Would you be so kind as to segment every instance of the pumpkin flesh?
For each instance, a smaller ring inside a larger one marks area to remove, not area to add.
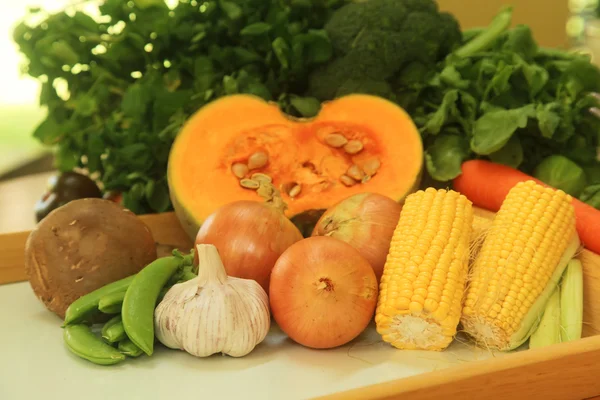
[[[214,101],[200,110],[187,122],[174,143],[169,158],[168,177],[171,195],[177,214],[192,238],[204,220],[220,206],[236,200],[262,200],[257,191],[243,187],[239,178],[231,171],[234,163],[247,164],[250,157],[259,151],[268,154],[268,164],[246,173],[247,180],[257,171],[269,176],[287,204],[286,216],[293,218],[308,212],[326,209],[344,198],[366,191],[380,193],[400,202],[419,185],[423,160],[423,148],[420,135],[409,116],[400,108],[387,100],[367,95],[350,95],[323,104],[320,114],[311,120],[293,119],[283,114],[276,105],[248,95],[233,95]],[[376,160],[380,165],[374,175],[349,186],[340,180],[352,165],[363,166]],[[357,154],[349,154],[344,148],[331,146],[326,139],[330,134],[341,134],[349,141],[359,141],[363,148]],[[290,196],[291,187],[300,185],[300,192]]]

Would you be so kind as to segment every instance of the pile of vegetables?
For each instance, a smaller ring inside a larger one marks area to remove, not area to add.
[[[448,189],[429,188],[409,194],[403,206],[385,196],[362,192],[344,199],[326,211],[308,238],[302,238],[298,229],[282,214],[285,204],[277,195],[262,201],[234,201],[216,210],[198,232],[193,249],[186,255],[175,249],[171,255],[152,259],[133,273],[92,287],[64,305],[63,339],[69,352],[97,365],[114,365],[144,355],[153,357],[157,341],[168,349],[181,350],[201,359],[217,353],[240,358],[249,354],[269,336],[272,320],[295,343],[312,349],[331,349],[351,343],[373,323],[384,341],[397,349],[443,351],[454,341],[460,324],[476,345],[510,352],[528,340],[530,349],[582,338],[583,292],[583,264],[575,257],[580,245],[575,223],[575,211],[567,194],[526,179],[511,185],[507,195],[496,195],[502,212],[483,222],[474,219],[473,204],[465,195]],[[54,215],[77,215],[83,203],[92,201],[110,209],[119,207],[111,200],[87,199],[70,202],[51,213],[40,225],[55,223],[62,229],[72,225],[55,219]],[[46,278],[67,284],[73,280],[69,271],[54,268]],[[113,276],[114,264],[99,258],[98,268]],[[126,261],[137,249],[125,246],[119,250]],[[85,247],[85,241],[72,236],[72,245]],[[492,263],[496,256],[503,258],[503,269]],[[479,280],[481,273],[489,273],[492,280]],[[522,261],[534,253],[539,254],[528,264]],[[502,252],[494,251],[497,241],[502,240]],[[507,294],[499,297],[499,292],[506,286]],[[508,227],[507,235],[497,227]],[[474,302],[478,295],[487,301]],[[470,264],[474,275],[466,274]],[[535,218],[534,211],[545,217]],[[474,246],[481,239],[484,245]]]
[[[288,114],[310,117],[316,115],[322,102],[348,93],[370,93],[395,101],[409,112],[419,128],[425,144],[426,169],[434,184],[458,177],[462,161],[481,158],[516,167],[600,209],[600,169],[596,154],[600,122],[586,111],[597,101],[588,92],[600,90],[600,71],[584,56],[556,49],[539,48],[527,26],[510,27],[512,9],[503,9],[488,27],[462,31],[454,16],[440,12],[434,0],[296,0],[289,2],[274,0],[203,1],[181,0],[169,8],[162,0],[103,0],[96,19],[74,8],[50,15],[37,8],[14,30],[13,38],[28,60],[23,69],[42,83],[40,103],[50,111],[33,136],[56,149],[57,167],[64,172],[81,166],[95,176],[103,190],[123,192],[123,204],[136,213],[160,212],[172,209],[166,175],[169,148],[185,120],[200,107],[220,97],[236,93],[250,93],[275,102]]]

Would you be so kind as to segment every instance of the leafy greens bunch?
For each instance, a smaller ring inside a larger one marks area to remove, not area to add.
[[[512,8],[504,8],[487,28],[464,32],[464,44],[446,57],[434,70],[413,80],[407,75],[405,88],[397,94],[397,101],[409,111],[422,132],[426,149],[426,166],[429,173],[436,181],[447,181],[459,176],[462,161],[474,158],[485,158],[520,169],[595,206],[600,206],[600,164],[597,158],[600,134],[600,120],[588,111],[590,107],[598,105],[598,100],[589,94],[600,90],[600,70],[591,63],[588,56],[554,49],[539,48],[528,26],[522,25],[509,29]]]
[[[171,210],[165,171],[171,144],[184,121],[201,106],[224,95],[247,92],[278,103],[286,113],[308,117],[316,115],[322,102],[350,93],[368,93],[388,98],[408,110],[424,137],[427,176],[444,185],[461,173],[461,162],[479,157],[516,167],[600,209],[600,164],[596,154],[599,143],[600,122],[587,111],[598,102],[589,92],[600,91],[600,72],[586,56],[539,47],[525,24],[511,28],[512,8],[503,8],[489,26],[462,32],[454,16],[440,11],[435,0],[180,0],[172,10],[160,0],[106,0],[98,7],[102,18],[95,20],[81,12],[64,12],[46,16],[42,23],[32,27],[24,23],[16,28],[13,37],[29,60],[27,72],[43,81],[40,103],[49,107],[48,117],[33,134],[45,144],[56,146],[58,167],[64,171],[79,166],[96,173],[105,189],[123,192],[125,206],[137,213]],[[66,83],[69,97],[59,96],[56,82]]]
[[[122,192],[125,206],[137,213],[159,212],[171,209],[166,176],[166,169],[170,147],[178,131],[187,118],[201,106],[221,96],[236,93],[250,93],[279,103],[284,111],[298,115],[313,115],[320,109],[318,100],[295,95],[307,91],[308,75],[315,67],[329,60],[333,52],[330,41],[323,27],[333,11],[340,7],[343,0],[182,0],[172,9],[161,0],[105,0],[98,7],[100,18],[93,18],[81,11],[68,10],[50,15],[32,8],[30,18],[42,19],[41,23],[29,25],[26,20],[16,27],[12,36],[28,60],[25,71],[42,82],[40,104],[48,107],[48,116],[33,134],[44,144],[55,146],[57,167],[64,171],[82,166],[97,176],[104,189]]]

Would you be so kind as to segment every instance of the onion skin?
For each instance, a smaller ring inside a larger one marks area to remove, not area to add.
[[[320,349],[334,348],[348,343],[362,333],[372,320],[376,308],[378,293],[378,283],[374,272],[369,263],[351,245],[334,238],[323,236],[305,239],[289,247],[277,261],[271,275],[269,295],[273,318],[280,328],[294,341],[309,348]]]
[[[394,231],[399,219],[402,205],[388,197],[375,193],[361,193],[349,197],[329,208],[316,223],[312,236],[329,236],[345,242],[356,248],[359,252],[371,265],[379,282],[381,278]]]
[[[268,294],[271,271],[277,260],[285,250],[293,244],[304,238],[298,228],[278,209],[265,203],[245,200],[233,202],[219,208],[205,220],[198,232],[194,244],[213,244],[219,252],[228,276],[256,280]]]

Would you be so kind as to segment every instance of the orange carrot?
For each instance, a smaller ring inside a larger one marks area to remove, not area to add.
[[[532,180],[546,187],[550,186],[531,176],[513,168],[485,160],[472,160],[462,163],[462,174],[453,180],[453,188],[463,194],[472,201],[475,206],[497,212],[511,188],[519,182],[528,180]],[[575,210],[577,229],[580,239],[585,247],[594,252],[600,254],[600,211],[589,205],[573,197],[572,204]]]

